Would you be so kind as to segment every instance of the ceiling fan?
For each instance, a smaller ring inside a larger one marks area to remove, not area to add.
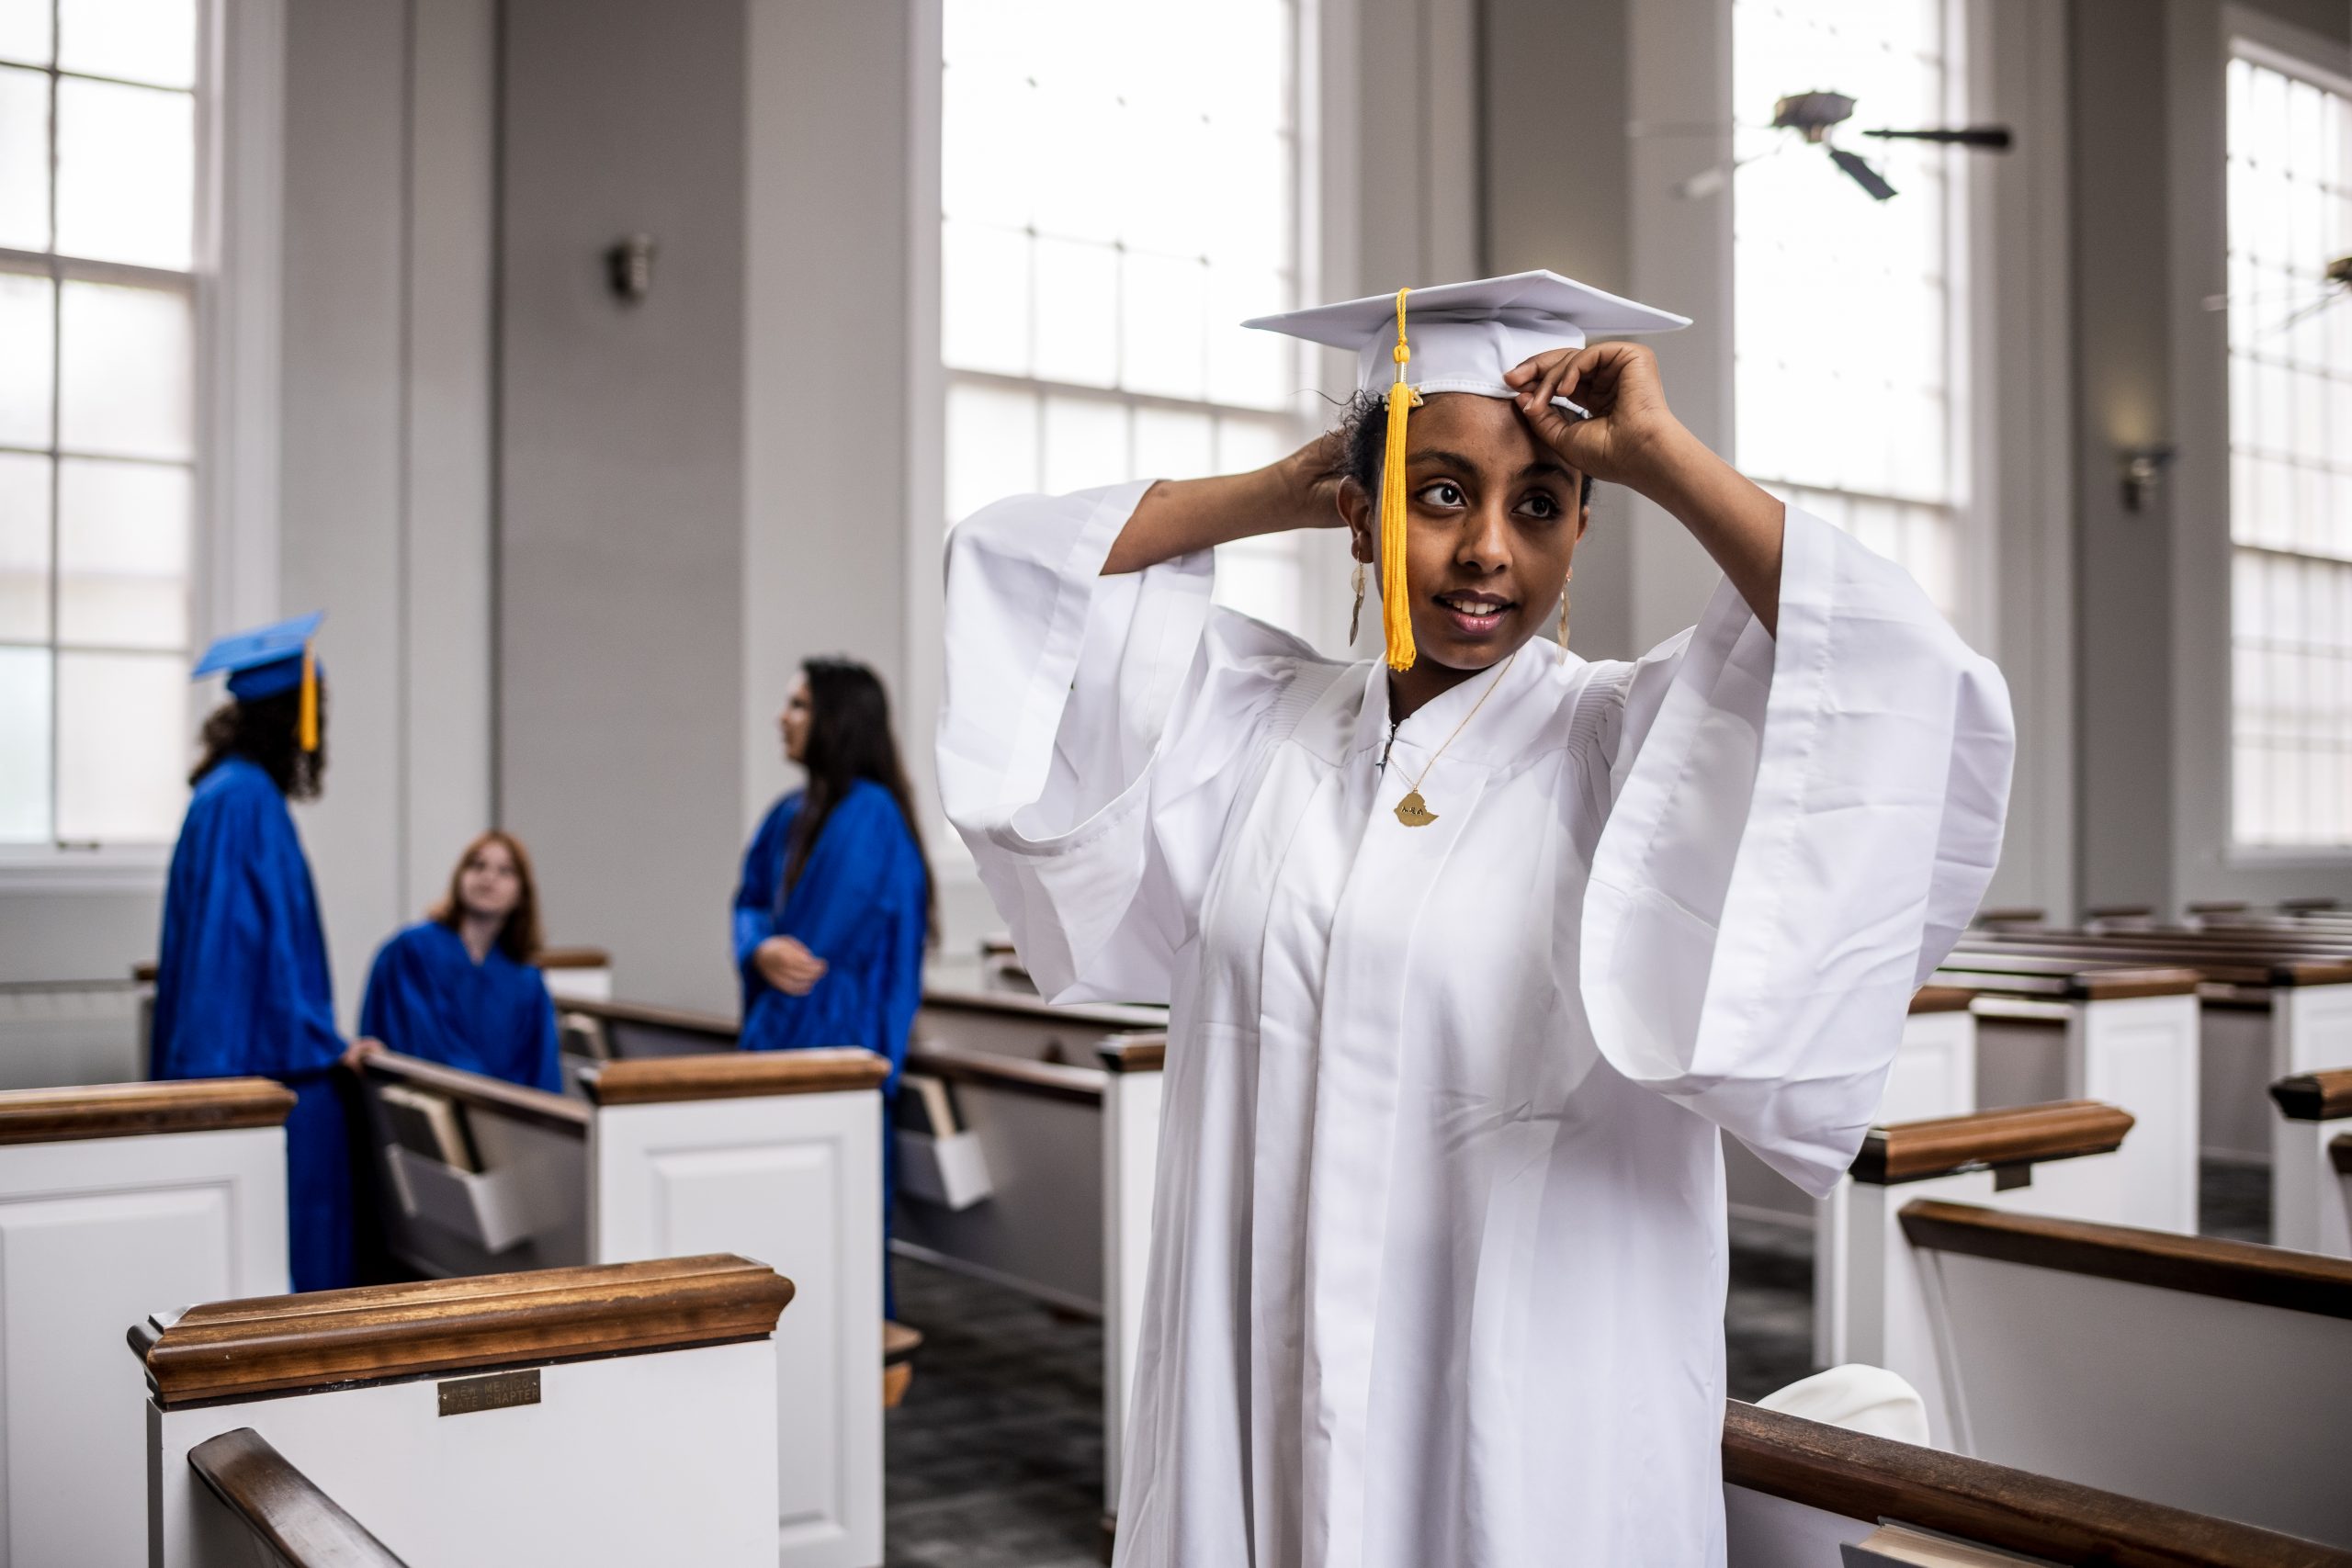
[[[1736,169],[1799,144],[1823,147],[1834,165],[1863,189],[1873,200],[1883,202],[1899,193],[1880,171],[1856,152],[1835,144],[1834,131],[1852,118],[1858,100],[1845,94],[1818,89],[1778,98],[1768,129],[1781,133],[1769,151],[1719,164],[1675,186],[1675,195],[1686,198],[1702,197],[1722,190]],[[1900,141],[1957,146],[1979,151],[2007,152],[2013,145],[2012,132],[2006,125],[1941,128],[1863,130],[1860,135],[1884,141]],[[1682,127],[1651,130],[1637,125],[1631,128],[1634,134],[1719,134],[1724,127]]]

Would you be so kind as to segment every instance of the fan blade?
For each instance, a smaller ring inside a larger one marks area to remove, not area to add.
[[[1858,155],[1846,150],[1831,148],[1828,152],[1833,162],[1875,200],[1883,202],[1898,193],[1883,176]]]
[[[1976,127],[1908,130],[1877,129],[1861,131],[1863,136],[1883,140],[1901,140],[1962,146],[1982,150],[2007,152],[2012,148],[2014,140],[2010,129],[2005,126],[1980,126]]]

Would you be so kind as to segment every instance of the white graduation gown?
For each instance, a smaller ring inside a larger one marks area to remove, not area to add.
[[[1721,1563],[1725,1238],[1719,1128],[1816,1194],[1849,1164],[1877,1103],[1910,995],[1969,919],[1997,856],[2013,743],[2006,688],[1897,569],[1814,517],[1789,513],[1777,643],[1726,583],[1697,626],[1635,663],[1591,663],[1531,642],[1452,745],[1430,761],[1488,682],[1474,677],[1402,721],[1385,774],[1388,689],[1381,662],[1338,664],[1264,624],[1212,606],[1206,554],[1108,579],[1098,572],[1145,485],[996,503],[951,536],[939,769],[945,804],[1043,993],[1055,999],[1165,1000],[1172,1006],[1149,1272],[1122,1484],[1116,1561],[1132,1568],[1498,1568]],[[1432,825],[1408,828],[1390,809],[1422,769]]]

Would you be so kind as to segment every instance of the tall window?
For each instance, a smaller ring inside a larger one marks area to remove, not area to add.
[[[1957,0],[1884,0],[1868,6],[1831,0],[1734,0],[1735,118],[1741,127],[1768,127],[1778,97],[1815,89],[1845,93],[1859,104],[1841,143],[1883,167],[1897,196],[1876,203],[1816,148],[1788,144],[1742,168],[1735,180],[1736,454],[1743,468],[1776,493],[1848,531],[1907,569],[1947,615],[1966,615],[1959,531],[1967,474],[1960,448],[1955,367],[1963,362],[1953,277],[1960,233],[1951,152],[1922,144],[1872,142],[1853,133],[1864,127],[1916,128],[1951,123],[1958,96],[1945,45]],[[1745,156],[1772,146],[1762,130],[1742,130],[1736,146]]]
[[[24,843],[167,840],[184,795],[194,461],[193,379],[197,0],[18,0],[0,6],[0,840]]]
[[[1088,4],[1086,0],[944,0],[942,187],[943,355],[947,370],[945,497],[951,522],[1003,495],[1029,491],[1057,492],[1139,477],[1179,478],[1258,467],[1305,440],[1298,394],[1312,382],[1304,355],[1291,339],[1237,329],[1242,318],[1295,308],[1301,295],[1299,17],[1295,0],[1220,0],[1202,7]],[[1294,628],[1303,614],[1299,560],[1288,535],[1222,548],[1217,598]]]
[[[2227,66],[2228,264],[2233,569],[2233,810],[2234,840],[2247,846],[2352,846],[2352,300],[2330,299],[2322,270],[2352,248],[2352,85],[2240,56]]]

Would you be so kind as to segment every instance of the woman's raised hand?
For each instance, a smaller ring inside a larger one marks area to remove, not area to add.
[[[1684,432],[1666,402],[1653,351],[1632,344],[1606,343],[1575,350],[1556,349],[1534,355],[1507,374],[1506,382],[1517,390],[1517,406],[1532,431],[1573,468],[1598,480],[1645,491],[1657,480],[1672,445]],[[1589,410],[1592,417],[1582,420],[1553,404],[1554,397],[1566,397]]]

